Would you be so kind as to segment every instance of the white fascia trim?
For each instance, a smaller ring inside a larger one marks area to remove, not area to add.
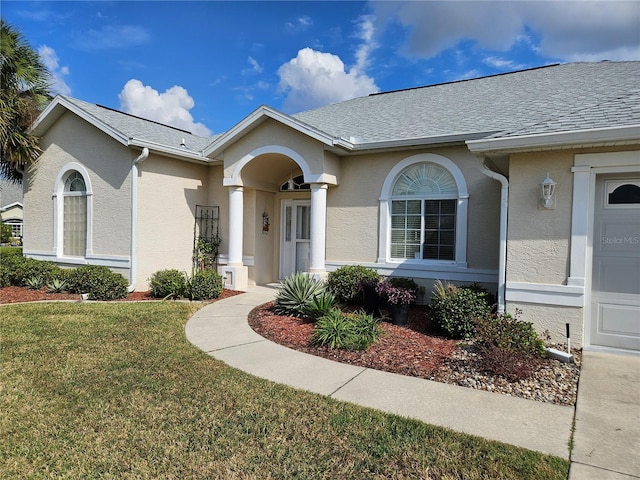
[[[84,257],[71,257],[59,256],[54,252],[32,251],[26,251],[22,253],[27,257],[39,260],[51,261],[57,263],[64,264],[85,265],[89,264],[105,266],[113,268],[121,268],[126,269],[130,268],[130,256],[104,255],[99,255],[95,254]]]
[[[640,140],[640,125],[618,127],[606,127],[602,128],[528,135],[467,141],[466,143],[470,151],[476,153],[487,153],[516,151],[528,149],[553,148],[584,146],[598,146],[604,143],[621,142],[628,144],[638,144]]]
[[[523,282],[507,282],[506,283],[506,301],[520,302],[536,304],[553,305],[571,307],[584,307],[585,299],[585,289],[583,286],[571,285],[565,285],[543,284]]]
[[[38,117],[34,123],[31,130],[35,134],[41,136],[43,132],[39,132],[39,128],[47,118],[56,108],[63,107],[80,117],[120,143],[124,145],[128,145],[128,138],[123,134],[72,103],[63,96],[58,95]],[[43,125],[46,131],[50,125]],[[54,120],[61,116],[60,113]]]
[[[269,107],[263,105],[250,114],[229,130],[220,136],[202,151],[205,157],[215,158],[218,155],[229,145],[269,118],[277,121],[328,146],[333,146],[337,143],[335,138],[321,131]]]
[[[383,149],[389,149],[442,144],[463,144],[467,141],[482,138],[497,133],[496,131],[489,131],[487,132],[459,133],[439,136],[419,137],[371,142],[358,142],[358,140],[341,138],[335,142],[336,145],[355,152]]]
[[[200,163],[211,163],[209,159],[208,159],[200,152],[191,151],[175,147],[172,147],[142,139],[132,138],[127,140],[127,146],[132,147],[147,148],[151,151],[157,152],[184,160],[189,160],[196,161]]]
[[[0,211],[5,211],[12,208],[16,206],[22,207],[23,209],[23,204],[20,202],[14,202],[12,203],[0,208]]]

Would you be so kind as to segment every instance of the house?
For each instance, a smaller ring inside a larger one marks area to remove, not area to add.
[[[11,226],[13,239],[22,239],[23,217],[22,190],[19,184],[15,184],[0,178],[0,221]]]
[[[478,282],[497,292],[501,311],[522,310],[522,317],[562,342],[569,324],[572,342],[588,347],[640,351],[640,61],[560,64],[493,76],[370,95],[291,116],[262,105],[227,132],[208,138],[65,96],[57,96],[33,126],[44,150],[37,165],[26,172],[24,181],[25,255],[66,265],[94,263],[108,266],[130,278],[131,289],[146,290],[148,277],[159,269],[176,268],[191,273],[196,240],[220,238],[218,267],[230,289],[276,281],[300,270],[321,277],[345,264],[362,264],[387,275],[410,277],[430,289],[436,279],[460,284]]]

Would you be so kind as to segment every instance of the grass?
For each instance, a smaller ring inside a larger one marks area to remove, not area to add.
[[[261,380],[231,368],[199,351],[184,338],[184,324],[196,308],[192,303],[160,303],[76,304],[64,303],[1,306],[0,399],[0,478],[146,478],[313,479],[317,478],[532,479],[566,479],[569,463],[562,459],[428,425]]]

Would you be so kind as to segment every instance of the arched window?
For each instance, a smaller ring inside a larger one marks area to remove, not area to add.
[[[54,236],[55,242],[54,248],[58,257],[84,257],[91,252],[91,227],[92,207],[91,198],[92,192],[88,172],[80,163],[72,162],[64,166],[58,174],[55,185],[54,194],[54,224],[55,232]]]
[[[86,251],[87,223],[87,193],[84,179],[80,173],[76,171],[71,171],[64,182],[63,203],[63,254],[66,256],[84,256]]]
[[[418,154],[403,160],[390,172],[384,184],[381,199],[381,251],[380,260],[391,261],[424,261],[451,262],[461,266],[466,266],[466,230],[468,197],[465,180],[459,168],[447,158],[433,154]]]
[[[441,166],[429,163],[422,163],[407,168],[396,181],[392,192],[391,207],[391,259],[400,259],[455,260],[456,217],[457,191],[455,181],[449,172]]]

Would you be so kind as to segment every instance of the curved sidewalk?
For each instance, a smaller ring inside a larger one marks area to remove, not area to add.
[[[416,419],[428,423],[569,459],[569,444],[574,413],[573,407],[561,406],[461,387],[344,364],[302,353],[271,342],[254,332],[247,323],[247,316],[254,307],[274,299],[275,290],[259,286],[252,291],[210,304],[197,312],[188,322],[185,328],[187,339],[203,351],[231,366],[265,379],[321,394],[337,399]]]

